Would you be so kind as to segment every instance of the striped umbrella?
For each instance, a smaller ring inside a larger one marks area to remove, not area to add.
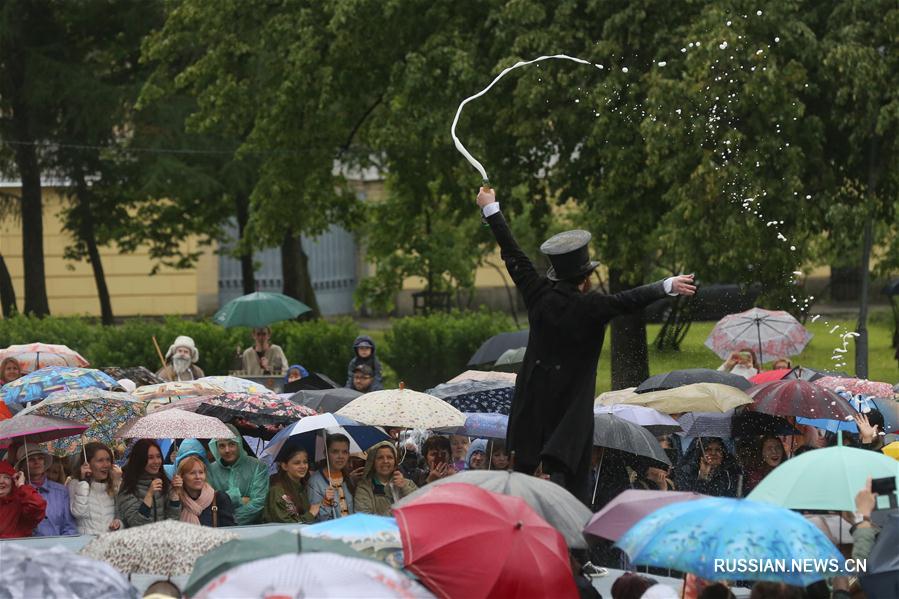
[[[745,312],[726,316],[716,324],[706,341],[705,345],[723,359],[727,358],[730,353],[745,347],[757,350],[760,364],[765,361],[765,355],[769,359],[796,355],[802,352],[813,336],[791,315],[784,311],[771,311],[758,308],[753,308]]]
[[[48,344],[38,342],[28,344],[12,345],[0,351],[0,361],[9,357],[16,358],[23,372],[32,372],[48,366],[61,366],[84,367],[89,366],[89,362],[77,352],[64,345]]]
[[[26,404],[40,401],[52,393],[60,391],[69,391],[93,387],[108,390],[118,387],[117,381],[108,375],[99,370],[74,367],[46,367],[26,375],[3,386],[0,390],[3,400],[11,410],[18,411]]]

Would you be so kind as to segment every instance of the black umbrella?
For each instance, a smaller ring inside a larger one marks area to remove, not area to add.
[[[797,366],[784,376],[782,380],[797,379],[812,382],[828,376],[841,377],[847,377],[851,378],[851,375],[842,371],[837,371],[819,370],[807,367],[799,367]]]
[[[313,372],[308,376],[302,378],[288,383],[284,386],[284,393],[295,393],[304,390],[321,390],[338,388],[342,387],[325,375],[317,372]]]
[[[867,573],[859,579],[867,596],[872,599],[893,599],[899,596],[899,550],[899,514],[893,512],[888,517],[867,560]]]
[[[670,466],[670,462],[664,450],[654,435],[645,428],[607,413],[594,414],[593,446],[617,450],[654,460]]]
[[[745,390],[752,386],[751,382],[741,376],[726,372],[702,368],[676,370],[666,373],[653,376],[647,379],[635,389],[635,393],[643,393],[671,389],[695,383],[715,383],[727,385]]]
[[[106,367],[99,369],[117,380],[128,379],[134,382],[138,387],[148,385],[158,384],[165,382],[154,373],[142,366],[135,367]]]
[[[426,391],[428,394],[442,399],[460,411],[468,413],[496,413],[506,415],[510,414],[514,391],[514,383],[506,381],[486,380],[464,380],[453,383],[445,383]]]
[[[325,389],[303,390],[299,391],[290,397],[289,400],[298,403],[315,410],[320,413],[335,412],[362,394],[354,389],[346,388],[334,388],[332,389]]]
[[[682,415],[678,420],[686,436],[695,437],[709,437],[732,438],[733,434],[733,422],[734,410],[729,410],[725,412],[689,412]]]
[[[478,349],[468,362],[468,366],[475,366],[494,363],[506,350],[515,349],[527,346],[529,332],[528,328],[520,331],[502,333],[487,339]]]
[[[770,436],[795,435],[800,433],[785,418],[751,410],[745,409],[735,414],[733,420],[733,437]]]

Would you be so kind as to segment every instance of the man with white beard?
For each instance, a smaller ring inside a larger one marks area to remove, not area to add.
[[[177,381],[189,381],[204,377],[204,373],[196,364],[199,356],[198,351],[192,338],[187,336],[178,336],[168,350],[165,356],[167,365],[155,374],[166,382]]]

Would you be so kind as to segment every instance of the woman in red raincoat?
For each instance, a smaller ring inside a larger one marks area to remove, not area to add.
[[[16,472],[8,462],[0,460],[0,538],[31,537],[36,526],[44,519],[46,507],[46,501],[31,485],[25,484],[23,472]]]

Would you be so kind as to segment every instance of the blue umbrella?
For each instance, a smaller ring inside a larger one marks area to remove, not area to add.
[[[428,390],[428,394],[442,399],[460,411],[470,413],[493,413],[509,415],[514,393],[514,384],[506,381],[486,380],[464,380],[453,383],[445,383]]]
[[[840,431],[858,434],[858,428],[854,420],[850,420],[846,421],[842,420],[824,419],[813,419],[797,417],[796,422],[802,425],[808,425],[823,430],[834,433]]]
[[[361,513],[357,513],[345,517],[302,527],[300,531],[300,537],[332,540],[342,542],[367,556],[375,557],[399,569],[403,566],[401,534],[395,518]]]
[[[461,427],[457,427],[452,430],[446,429],[441,429],[441,432],[449,432],[470,437],[490,439],[505,439],[508,425],[508,415],[493,413],[465,413],[465,424]]]
[[[117,387],[119,382],[100,370],[76,367],[70,367],[50,366],[39,369],[7,384],[2,387],[2,399],[12,411],[17,412],[27,404],[41,401],[51,393],[62,391],[69,391],[93,387],[105,390],[110,390]]]
[[[328,413],[305,417],[277,433],[263,451],[259,458],[269,465],[292,449],[304,448],[311,460],[321,459],[316,455],[321,452],[322,444],[316,440],[326,432],[332,434],[338,433],[346,435],[350,440],[350,452],[364,451],[380,441],[389,440],[389,436],[380,429],[373,426],[363,425],[350,418],[333,414]]]
[[[615,545],[627,553],[632,563],[667,568],[691,573],[708,580],[768,580],[803,587],[836,574],[819,569],[796,567],[794,560],[815,559],[842,569],[844,560],[837,548],[816,526],[797,513],[774,505],[745,499],[708,498],[669,505],[653,512],[636,523]]]

